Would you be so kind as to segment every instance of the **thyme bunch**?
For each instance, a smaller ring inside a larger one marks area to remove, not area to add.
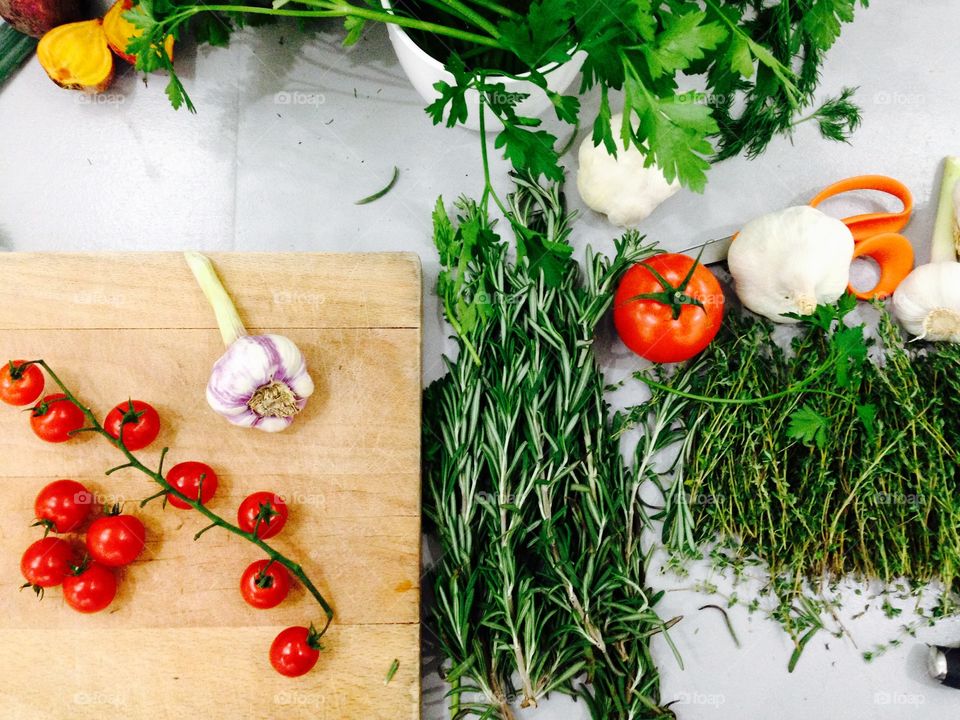
[[[838,633],[845,632],[828,591],[841,577],[879,581],[888,587],[904,580],[918,587],[937,582],[943,589],[932,615],[940,617],[958,612],[953,595],[960,587],[960,510],[958,450],[955,439],[960,431],[960,416],[955,399],[960,391],[960,348],[955,345],[907,345],[888,313],[880,312],[876,343],[870,339],[862,325],[849,326],[844,318],[856,303],[847,297],[835,308],[820,308],[786,349],[776,338],[771,324],[753,316],[730,313],[717,340],[698,360],[671,376],[655,379],[649,410],[672,397],[685,403],[678,424],[687,437],[676,468],[676,481],[660,478],[665,498],[663,539],[682,568],[684,557],[706,555],[716,567],[738,573],[746,565],[762,564],[770,572],[766,593],[776,598],[772,614],[792,636],[796,646],[788,667],[793,669],[805,644],[833,618]]]

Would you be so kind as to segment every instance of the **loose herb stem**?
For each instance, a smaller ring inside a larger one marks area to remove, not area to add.
[[[246,532],[237,526],[222,518],[199,501],[189,497],[170,484],[160,473],[151,469],[142,463],[123,443],[122,436],[116,440],[106,431],[90,408],[81,403],[45,361],[41,359],[32,362],[43,368],[60,389],[69,401],[73,402],[84,413],[92,430],[101,435],[122,452],[127,460],[127,464],[118,467],[127,467],[135,469],[147,476],[161,487],[164,494],[173,495],[200,513],[210,521],[211,525],[203,529],[201,533],[213,527],[218,527],[241,537],[257,546],[267,555],[271,562],[276,562],[282,565],[297,578],[323,609],[325,616],[325,621],[319,633],[320,637],[326,632],[334,616],[334,610],[306,574],[301,565],[290,559],[272,547],[253,532]]]

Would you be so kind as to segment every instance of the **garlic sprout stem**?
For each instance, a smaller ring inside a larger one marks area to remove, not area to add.
[[[184,253],[186,262],[215,313],[216,318],[225,346],[229,348],[237,338],[248,334],[246,329],[232,300],[223,285],[208,257],[198,252],[189,251]]]
[[[954,201],[955,191],[960,185],[960,157],[949,156],[945,159],[941,189],[931,248],[931,262],[957,261],[958,224],[958,217]]]

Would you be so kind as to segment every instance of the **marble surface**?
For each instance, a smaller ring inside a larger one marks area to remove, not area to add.
[[[287,26],[238,33],[228,49],[181,49],[177,65],[198,108],[197,116],[169,109],[159,76],[145,82],[127,68],[108,93],[93,99],[56,88],[33,60],[0,92],[0,248],[11,250],[203,249],[208,250],[413,250],[424,259],[424,381],[437,377],[447,334],[431,292],[438,268],[430,238],[430,212],[439,194],[449,202],[462,193],[478,194],[482,186],[477,134],[433,127],[396,61],[382,27],[369,29],[356,47],[344,50],[336,27],[307,35]],[[823,92],[832,94],[845,85],[858,86],[865,121],[850,145],[821,142],[813,127],[799,126],[792,140],[780,139],[758,160],[733,159],[715,167],[703,196],[683,191],[665,203],[640,229],[668,249],[680,249],[728,232],[761,212],[808,200],[822,185],[848,175],[885,172],[906,182],[917,198],[916,216],[907,230],[922,261],[927,255],[942,156],[960,152],[960,94],[956,91],[955,33],[960,7],[954,0],[875,1],[845,33],[826,63]],[[811,643],[793,675],[786,674],[791,645],[777,625],[736,610],[730,613],[743,647],[736,649],[718,613],[696,609],[711,599],[686,589],[709,574],[705,571],[683,580],[660,574],[654,561],[649,583],[671,589],[659,610],[666,616],[685,616],[673,635],[685,663],[681,669],[660,640],[654,646],[663,677],[663,694],[683,720],[846,718],[853,720],[956,717],[960,693],[937,686],[925,676],[922,642],[960,642],[960,622],[947,622],[868,665],[860,659],[860,651],[895,635],[899,621],[888,621],[877,608],[847,624],[857,644],[824,636]],[[609,248],[616,232],[603,218],[586,211],[576,225],[575,244]],[[583,706],[559,697],[517,717],[541,720],[577,720],[588,716]],[[428,665],[423,717],[435,720],[445,717],[442,689]],[[394,191],[376,203],[357,207],[353,202],[385,185],[396,165],[402,173]],[[613,375],[624,373],[637,362],[614,344],[604,358]],[[844,613],[857,614],[865,602],[850,589]],[[504,184],[504,166],[495,164],[499,184]],[[580,204],[571,183],[570,203]]]

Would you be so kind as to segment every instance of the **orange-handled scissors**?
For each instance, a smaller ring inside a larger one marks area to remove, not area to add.
[[[810,205],[816,208],[827,199],[849,192],[865,190],[876,190],[893,196],[901,201],[903,208],[899,211],[861,214],[841,219],[850,230],[855,242],[854,257],[869,257],[876,262],[880,270],[880,277],[875,287],[861,292],[850,286],[849,290],[861,300],[888,297],[910,272],[914,264],[914,253],[911,243],[900,232],[909,221],[913,210],[913,198],[906,186],[892,178],[880,175],[863,175],[839,181],[827,187],[811,200]],[[725,259],[731,243],[737,235],[710,242],[682,251],[692,255],[701,254],[701,264],[708,265]]]
[[[913,198],[907,187],[895,179],[881,175],[863,175],[842,180],[827,187],[809,202],[812,207],[817,207],[827,199],[849,192],[863,190],[876,190],[896,197],[904,207],[898,212],[884,212],[860,214],[841,219],[852,233],[855,242],[854,257],[869,257],[875,261],[880,271],[880,277],[875,287],[865,291],[858,291],[850,285],[849,290],[861,300],[888,297],[912,270],[914,265],[914,252],[910,241],[900,233],[909,221],[913,210]]]

